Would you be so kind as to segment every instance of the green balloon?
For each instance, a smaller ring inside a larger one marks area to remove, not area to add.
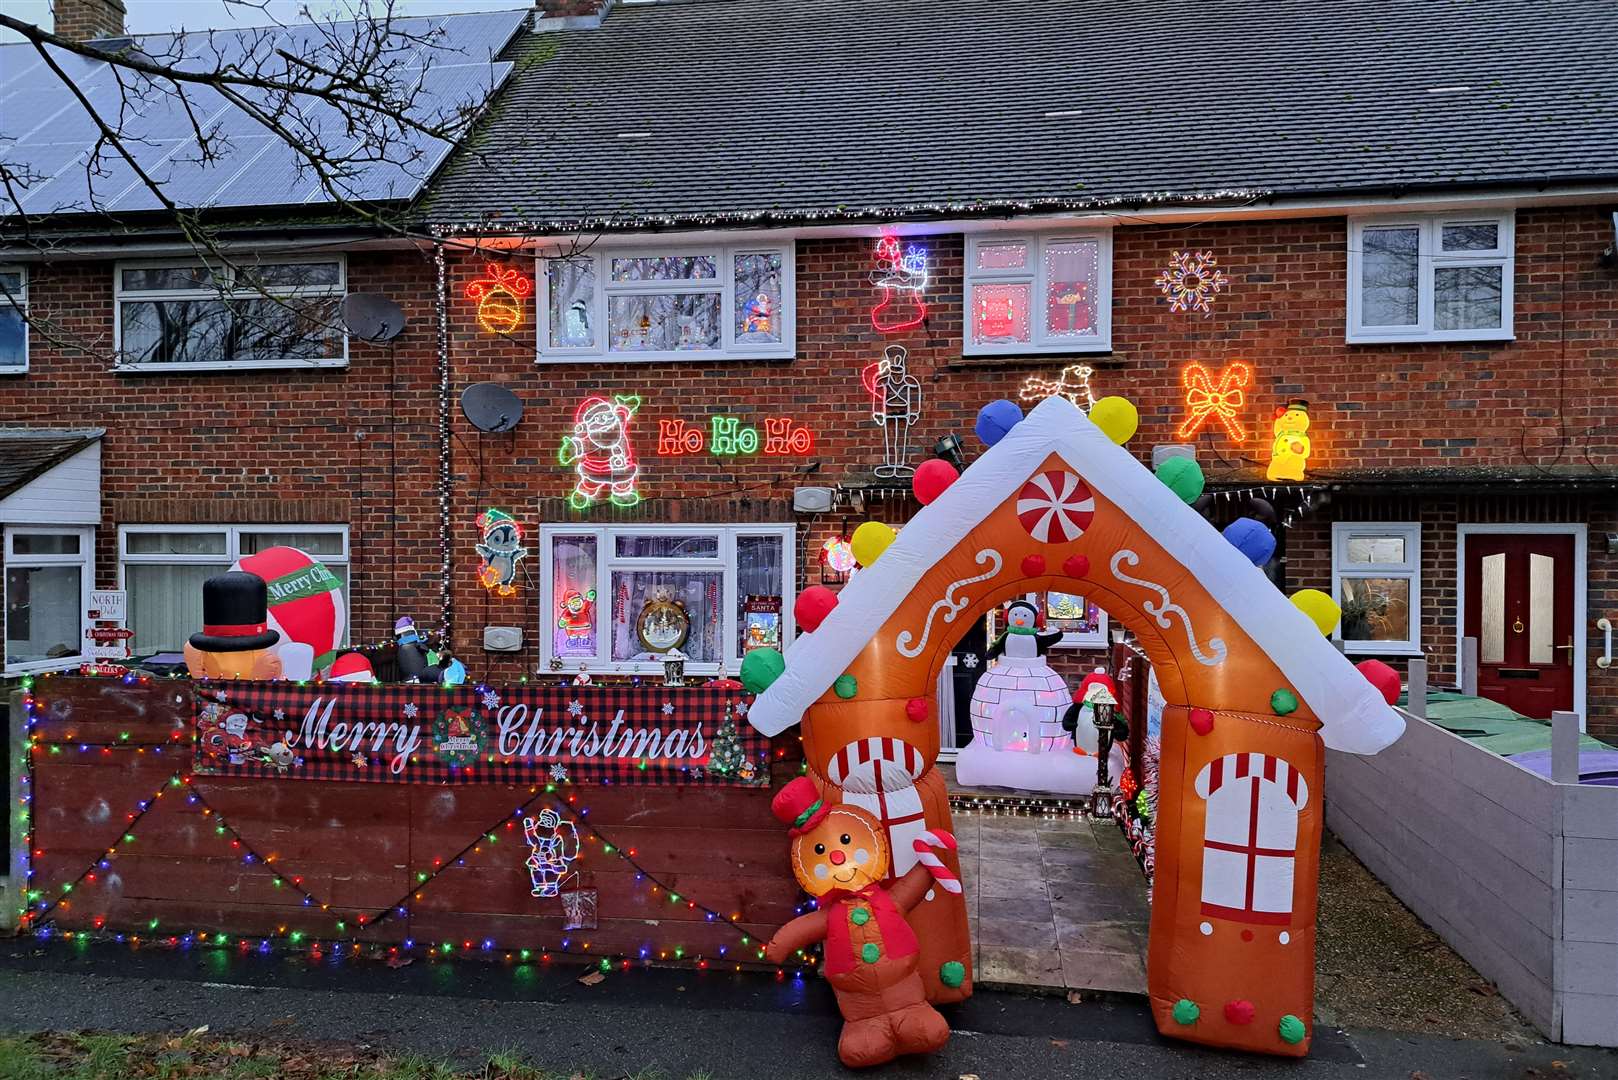
[[[839,698],[850,699],[857,695],[857,681],[855,677],[849,674],[843,674],[836,679],[833,685],[834,691]]]
[[[1278,715],[1286,715],[1296,711],[1299,706],[1296,696],[1289,690],[1284,688],[1273,691],[1270,701],[1272,711]]]
[[[1194,502],[1203,493],[1205,482],[1203,471],[1196,461],[1190,458],[1177,456],[1166,458],[1154,469],[1156,477],[1187,504]]]
[[[966,972],[964,964],[958,961],[951,960],[943,963],[940,967],[939,977],[942,984],[951,988],[957,988],[963,984]]]
[[[744,659],[740,671],[740,680],[747,691],[757,694],[764,692],[785,670],[785,661],[783,656],[778,650],[771,648],[762,648],[751,651]]]
[[[1200,1008],[1194,1001],[1182,998],[1175,1003],[1172,1010],[1172,1018],[1178,1025],[1189,1025],[1195,1023],[1200,1015]]]
[[[1305,1024],[1295,1015],[1287,1014],[1279,1021],[1278,1028],[1279,1037],[1285,1042],[1291,1045],[1295,1045],[1301,1042],[1307,1033]]]

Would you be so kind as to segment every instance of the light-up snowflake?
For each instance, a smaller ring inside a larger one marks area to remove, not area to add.
[[[551,765],[549,772],[551,780],[556,783],[562,783],[566,781],[568,777],[567,771],[565,767],[559,763]]]
[[[494,690],[490,689],[484,691],[481,696],[481,701],[484,708],[491,710],[499,709],[500,701],[500,695]]]
[[[978,666],[979,660],[978,655],[971,653],[963,655],[961,661],[964,666],[969,669],[974,669]]]
[[[413,702],[408,702],[403,705],[402,710],[404,716],[408,719],[413,719],[417,717],[419,713],[419,708],[417,704]]]
[[[1157,277],[1156,282],[1164,296],[1169,299],[1170,310],[1174,312],[1201,311],[1205,317],[1211,316],[1211,299],[1229,284],[1228,278],[1217,266],[1217,260],[1210,251],[1174,251],[1168,267]]]

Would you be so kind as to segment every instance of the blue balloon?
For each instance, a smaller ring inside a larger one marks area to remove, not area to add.
[[[1223,537],[1257,566],[1262,567],[1273,557],[1277,544],[1276,538],[1268,526],[1253,518],[1243,517],[1237,519],[1223,530]]]
[[[980,410],[974,428],[977,437],[987,446],[991,447],[1000,441],[1024,416],[1022,409],[1015,402],[1005,399],[1000,399],[989,403]]]

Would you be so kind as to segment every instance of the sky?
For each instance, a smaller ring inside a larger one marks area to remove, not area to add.
[[[133,33],[257,26],[281,22],[303,21],[300,14],[306,6],[315,16],[350,13],[358,0],[266,0],[262,5],[256,0],[251,4],[232,4],[224,0],[124,0],[127,11],[126,28]],[[425,15],[474,11],[511,10],[533,6],[526,0],[395,0],[395,13],[403,15]],[[6,14],[50,29],[51,23],[51,0],[4,0]],[[17,35],[0,30],[0,41],[18,41]],[[380,11],[381,4],[373,0],[373,6]]]

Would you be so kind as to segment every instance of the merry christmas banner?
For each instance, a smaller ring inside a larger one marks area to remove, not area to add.
[[[708,688],[534,686],[445,688],[415,684],[381,685],[341,683],[301,686],[289,682],[231,682],[194,685],[195,771],[200,774],[271,778],[448,784],[479,783],[590,782],[762,786],[768,783],[769,741],[745,721],[748,699],[741,690]]]

